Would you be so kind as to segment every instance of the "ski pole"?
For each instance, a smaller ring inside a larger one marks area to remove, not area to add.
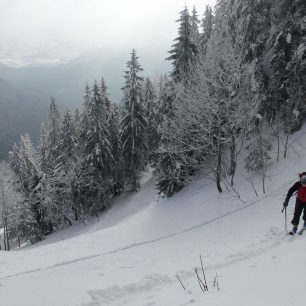
[[[287,211],[285,207],[285,232],[287,232]]]
[[[285,230],[287,233],[287,216],[286,207],[283,207],[282,212],[282,214],[285,210]]]

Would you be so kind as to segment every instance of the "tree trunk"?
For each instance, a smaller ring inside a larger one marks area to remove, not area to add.
[[[266,192],[265,187],[265,185],[266,171],[267,170],[263,169],[262,178],[262,182],[263,194],[267,193]]]
[[[263,144],[261,131],[259,132],[260,140],[260,151],[262,163],[263,163],[262,168],[262,182],[263,194],[265,194],[265,185],[266,171],[266,167],[264,159],[263,148]]]
[[[9,251],[10,249],[9,239],[7,229],[7,220],[5,214],[4,210],[2,213],[3,232],[4,247],[5,251]],[[3,201],[3,206],[5,210],[5,206]]]
[[[217,163],[215,172],[216,178],[216,182],[217,188],[219,193],[222,193],[221,182],[221,173],[222,169],[221,164],[222,158],[222,150],[221,135],[219,135],[218,144],[218,150]]]
[[[280,143],[279,128],[279,122],[278,117],[276,121],[276,125],[277,131],[276,129],[277,139],[277,162],[279,161],[280,153]]]
[[[236,141],[234,135],[231,136],[230,153],[230,169],[229,174],[231,177],[231,186],[233,186],[233,184],[236,168],[237,164],[236,157]]]
[[[285,148],[284,154],[284,158],[286,158],[287,154],[288,146],[289,136],[287,133],[286,138],[286,140],[284,150]]]
[[[4,246],[6,251],[9,251],[10,249],[9,239],[7,231],[6,221],[5,221],[3,229],[4,229]]]

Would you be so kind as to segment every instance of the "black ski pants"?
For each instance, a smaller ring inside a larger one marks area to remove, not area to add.
[[[296,201],[294,215],[292,221],[291,220],[292,225],[298,225],[300,220],[300,217],[304,209],[303,218],[303,219],[306,224],[306,202],[303,202],[297,198]]]

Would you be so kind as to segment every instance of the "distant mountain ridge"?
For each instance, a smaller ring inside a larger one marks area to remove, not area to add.
[[[19,68],[15,68],[0,64],[0,78],[6,79],[13,84],[41,92],[49,96],[54,96],[60,107],[67,107],[72,108],[79,107],[83,104],[84,89],[87,81],[91,87],[95,80],[100,81],[103,77],[109,89],[110,98],[114,102],[120,102],[122,94],[121,89],[124,83],[123,75],[126,68],[126,63],[129,58],[129,52],[125,52],[108,48],[103,48],[86,52],[68,63],[44,66],[30,66]],[[144,77],[149,76],[153,78],[170,70],[170,63],[163,59],[167,56],[161,51],[153,49],[148,54],[141,50],[136,54],[140,57],[139,61],[144,70],[142,74]]]

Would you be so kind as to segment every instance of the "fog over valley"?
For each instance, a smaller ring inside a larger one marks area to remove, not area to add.
[[[15,0],[13,1],[0,1],[0,69],[1,87],[6,81],[10,90],[0,92],[0,110],[2,121],[0,159],[8,157],[6,151],[10,150],[13,143],[17,141],[20,134],[30,132],[34,142],[37,142],[41,121],[45,121],[51,96],[54,96],[61,110],[82,108],[85,84],[92,85],[96,79],[99,83],[104,78],[110,98],[114,103],[120,103],[122,96],[122,88],[124,84],[124,72],[133,48],[137,51],[143,69],[142,76],[157,81],[161,75],[169,72],[171,68],[170,62],[165,60],[177,34],[177,16],[184,7],[185,1],[156,1],[152,2],[115,0],[110,2],[93,0],[87,1]],[[214,5],[214,0],[207,1],[192,0],[185,2],[191,8],[195,5],[199,12],[199,17],[202,18],[206,4]],[[18,114],[19,110],[25,109],[28,113],[31,106],[31,118]],[[18,117],[18,123],[13,124]]]

